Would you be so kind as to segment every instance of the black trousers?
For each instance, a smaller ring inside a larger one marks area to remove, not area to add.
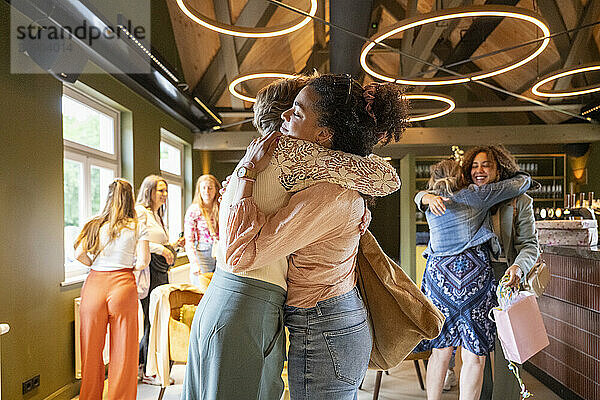
[[[144,317],[144,334],[140,343],[139,350],[139,365],[145,369],[147,358],[149,340],[150,326],[149,313],[150,295],[154,288],[164,284],[168,284],[168,265],[165,258],[163,256],[155,254],[151,254],[151,260],[149,265],[150,271],[150,284],[148,294],[148,296],[140,300],[142,306]]]

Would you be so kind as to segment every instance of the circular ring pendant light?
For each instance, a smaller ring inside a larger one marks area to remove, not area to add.
[[[235,36],[257,38],[273,37],[287,34],[295,31],[303,27],[311,21],[311,16],[315,16],[317,9],[317,0],[310,0],[311,6],[308,12],[310,16],[302,17],[286,24],[268,27],[243,27],[227,24],[223,24],[217,21],[211,19],[193,9],[188,8],[183,0],[176,0],[178,6],[184,14],[185,14],[193,21],[211,30],[224,34]]]
[[[242,100],[249,102],[255,102],[257,98],[248,96],[242,94],[236,90],[236,86],[241,83],[247,81],[255,79],[270,78],[293,78],[297,75],[275,72],[264,72],[262,73],[256,73],[239,76],[230,83],[228,88],[231,94],[236,97]]]
[[[540,90],[541,86],[551,81],[567,76],[590,71],[600,70],[600,64],[586,64],[573,68],[573,67],[560,70],[547,75],[544,77],[533,86],[531,90],[533,94],[543,97],[565,97],[581,95],[590,93],[600,91],[600,84],[586,86],[581,88],[565,90],[566,91],[558,91],[548,90],[544,91]]]
[[[413,116],[409,117],[408,122],[414,122],[428,120],[440,117],[449,113],[453,111],[456,105],[453,99],[449,97],[438,94],[430,93],[418,93],[414,94],[408,94],[403,97],[409,100],[430,100],[442,102],[446,104],[448,107],[438,112],[417,116]]]
[[[409,100],[430,100],[437,101],[447,104],[446,108],[438,112],[412,117],[409,118],[409,122],[414,122],[432,119],[448,114],[455,108],[455,103],[452,98],[443,95],[431,93],[418,93],[414,94],[408,94],[403,97]],[[231,94],[240,99],[249,102],[255,102],[256,98],[245,95],[236,90],[236,86],[243,82],[256,79],[271,78],[279,79],[280,78],[293,78],[298,75],[276,72],[264,72],[262,73],[256,73],[239,76],[230,83],[228,88]]]
[[[430,13],[416,16],[403,20],[391,26],[388,31],[371,37],[369,42],[363,46],[360,57],[360,63],[362,67],[368,74],[381,80],[408,85],[414,85],[418,86],[455,84],[488,78],[517,68],[527,63],[535,58],[548,46],[550,31],[543,19],[537,14],[529,10],[510,6],[482,5],[455,8],[435,11]],[[516,19],[531,23],[538,27],[542,32],[544,39],[536,50],[524,58],[507,65],[500,66],[489,71],[478,72],[458,77],[423,78],[423,79],[396,78],[374,71],[367,62],[367,55],[377,44],[392,36],[412,28],[451,19],[464,18],[467,17],[502,17]]]

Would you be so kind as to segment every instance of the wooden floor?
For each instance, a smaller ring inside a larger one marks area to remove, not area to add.
[[[389,371],[390,375],[383,375],[380,389],[379,400],[411,400],[426,399],[425,392],[420,389],[417,378],[413,362],[408,361],[402,363],[394,369]],[[528,390],[533,393],[535,399],[552,400],[560,400],[560,397],[555,394],[525,371],[523,378]],[[175,384],[167,388],[163,400],[179,400],[180,398],[185,367],[184,365],[174,365],[171,376],[175,380]],[[372,400],[376,374],[376,371],[368,371],[367,375],[363,384],[363,389],[359,393],[358,400]],[[157,400],[160,389],[161,388],[144,384],[139,384],[137,400]],[[453,387],[450,391],[444,392],[442,400],[451,400],[458,399],[458,387]]]

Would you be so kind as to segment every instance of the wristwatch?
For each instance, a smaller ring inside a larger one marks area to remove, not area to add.
[[[250,180],[255,181],[256,179],[257,174],[255,170],[247,166],[240,166],[238,170],[237,171],[237,177],[241,179]]]

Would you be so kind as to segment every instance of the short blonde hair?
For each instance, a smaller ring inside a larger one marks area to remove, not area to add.
[[[279,130],[282,123],[282,113],[292,107],[294,99],[298,94],[317,74],[309,75],[299,75],[293,78],[288,78],[280,79],[268,85],[260,90],[257,95],[256,100],[253,106],[254,113],[253,124],[259,132],[263,136]]]

